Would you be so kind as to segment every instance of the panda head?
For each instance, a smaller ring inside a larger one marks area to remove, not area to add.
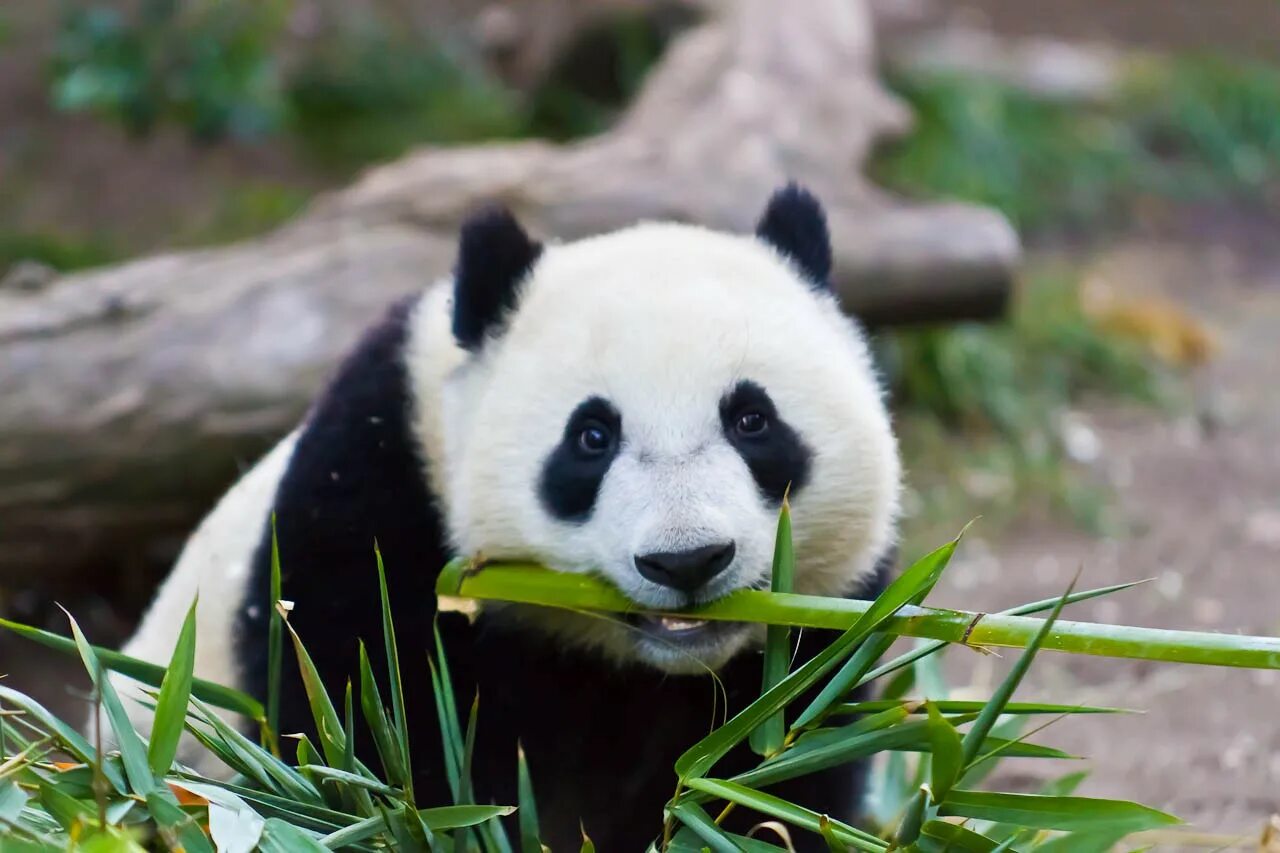
[[[792,185],[773,195],[753,235],[730,235],[677,224],[647,224],[563,245],[540,246],[503,210],[474,217],[463,229],[449,312],[454,340],[452,367],[441,379],[442,497],[454,546],[462,553],[537,560],[563,572],[600,574],[642,608],[679,611],[743,588],[768,588],[779,504],[790,493],[799,592],[840,595],[858,587],[892,539],[899,486],[898,452],[865,341],[857,326],[841,314],[829,286],[831,252],[823,210],[810,194]],[[642,661],[676,673],[717,667],[747,644],[754,630],[744,626],[665,619],[609,619],[524,607],[514,615],[624,661]]]

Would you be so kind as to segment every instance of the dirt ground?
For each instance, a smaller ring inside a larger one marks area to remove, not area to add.
[[[936,602],[988,612],[1048,596],[1065,586],[1079,567],[1084,588],[1152,577],[1152,582],[1119,595],[1078,605],[1066,618],[1169,628],[1280,635],[1280,385],[1280,244],[1280,220],[1273,214],[1203,211],[1161,237],[1138,238],[1095,253],[1091,273],[1125,289],[1169,295],[1215,331],[1221,351],[1193,377],[1197,411],[1175,416],[1137,407],[1098,405],[1079,412],[1098,437],[1097,471],[1113,487],[1129,531],[1119,537],[1098,539],[1064,523],[1015,528],[996,542],[970,537]],[[1038,738],[1085,757],[1092,772],[1081,793],[1131,798],[1172,811],[1203,831],[1257,836],[1266,817],[1280,811],[1280,673],[1077,658],[1046,653],[1036,662],[1023,696],[1141,709],[1142,716],[1074,718],[1055,725]],[[1001,662],[952,653],[951,664],[962,684],[967,676],[981,690],[1000,676]],[[1059,764],[1031,766],[1031,777],[1044,778],[1070,771]],[[1007,762],[1005,774],[1024,769]]]

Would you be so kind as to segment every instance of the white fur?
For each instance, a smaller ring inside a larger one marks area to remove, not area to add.
[[[815,292],[787,261],[755,238],[725,235],[689,226],[649,224],[570,244],[549,246],[536,264],[509,324],[473,357],[463,357],[446,333],[450,304],[446,288],[430,293],[415,316],[411,365],[422,407],[418,428],[441,485],[452,543],[461,553],[537,559],[566,572],[599,572],[641,606],[661,608],[677,603],[673,591],[641,578],[632,561],[635,554],[735,541],[735,562],[706,589],[703,600],[767,581],[778,512],[761,497],[745,464],[721,434],[719,399],[741,379],[759,382],[814,454],[809,481],[792,499],[799,592],[838,594],[869,572],[893,539],[900,475],[897,449],[865,340],[828,295]],[[622,415],[623,446],[603,482],[593,513],[585,523],[566,523],[548,516],[536,491],[543,461],[560,440],[569,412],[593,394],[609,399]],[[543,613],[530,618],[574,640],[598,645],[620,658],[639,657],[674,670],[720,665],[745,643],[745,634],[691,660],[644,642],[616,623]]]
[[[262,538],[264,521],[269,517],[277,486],[284,474],[298,436],[296,432],[286,437],[227,493],[193,533],[135,633],[122,650],[124,654],[166,666],[171,657],[188,610],[198,595],[195,676],[223,685],[239,686],[240,678],[235,649],[236,624],[254,554]],[[114,672],[110,680],[125,699],[126,708],[137,731],[149,734],[152,715],[148,708],[136,700],[143,696],[139,683]],[[210,773],[220,773],[221,765],[189,735],[184,735],[178,759]],[[110,727],[104,718],[98,719],[104,739],[110,740]]]
[[[688,226],[644,225],[600,237],[547,248],[526,283],[515,316],[473,356],[456,347],[451,334],[451,281],[430,287],[413,313],[406,355],[417,408],[415,431],[422,446],[433,493],[444,510],[452,546],[460,553],[535,559],[567,572],[599,572],[641,606],[662,608],[676,603],[672,591],[641,578],[632,561],[635,554],[735,541],[736,559],[703,593],[703,600],[768,581],[778,510],[763,499],[746,466],[721,433],[718,402],[740,379],[760,383],[814,455],[808,483],[792,497],[798,592],[839,594],[868,573],[893,540],[900,476],[897,448],[864,337],[828,295],[815,292],[790,263],[755,238],[720,234]],[[229,492],[191,538],[125,653],[165,664],[190,603],[200,591],[196,675],[219,683],[237,685],[233,631],[251,562],[297,434],[285,439]],[[553,519],[538,500],[542,462],[560,440],[570,411],[593,394],[609,399],[622,415],[623,445],[602,484],[594,510],[584,524]],[[670,651],[611,620],[540,609],[517,609],[511,615],[574,642],[599,647],[618,659],[643,659],[674,672],[719,666],[750,640],[749,632],[726,633],[709,649]],[[140,707],[131,710],[143,732],[149,729],[149,714]],[[119,688],[135,688],[128,679],[112,676]]]

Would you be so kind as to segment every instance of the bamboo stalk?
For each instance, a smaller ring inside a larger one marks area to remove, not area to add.
[[[1280,669],[1280,638],[1057,621],[1042,648],[1058,651],[1099,656],[1263,669]],[[640,608],[603,580],[591,576],[555,572],[531,563],[492,563],[475,569],[469,560],[454,560],[440,574],[437,585],[441,611],[475,609],[466,599],[500,601],[603,612],[632,613]],[[741,621],[844,630],[870,607],[867,601],[743,590],[697,610],[681,612],[682,616],[716,620]],[[880,629],[890,634],[948,641],[976,647],[1024,648],[1043,623],[1039,618],[906,606]]]

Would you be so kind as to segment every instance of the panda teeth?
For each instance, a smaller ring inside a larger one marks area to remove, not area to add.
[[[663,629],[669,631],[674,632],[691,631],[702,627],[706,624],[705,620],[682,619],[676,617],[664,616],[659,618],[659,622]]]

